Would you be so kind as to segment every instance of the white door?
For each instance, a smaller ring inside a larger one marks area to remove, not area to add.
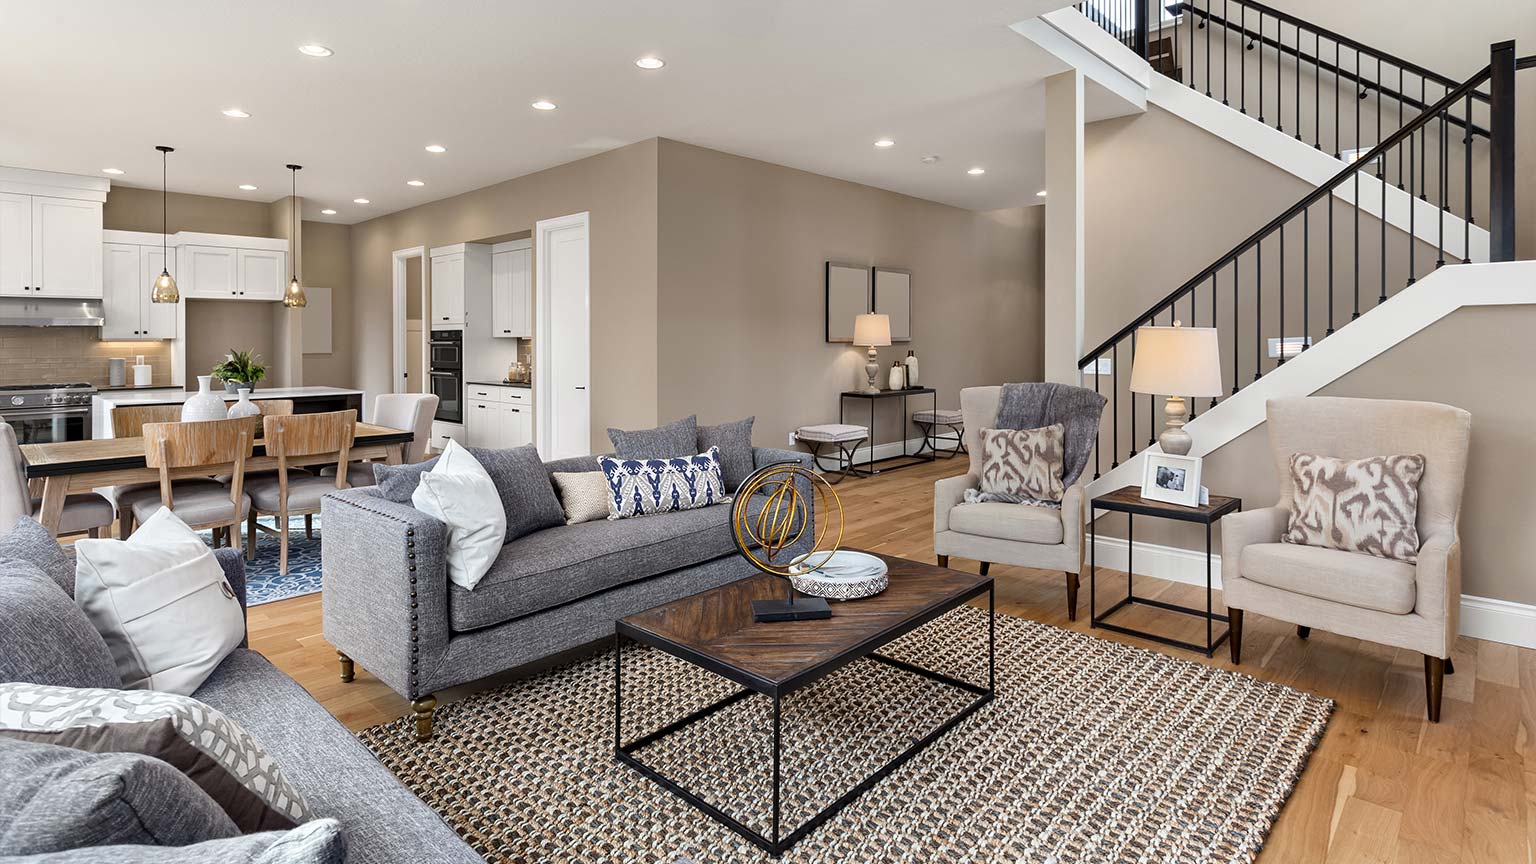
[[[513,330],[513,256],[515,252],[492,253],[492,312],[491,335],[496,338],[514,338],[518,335]]]
[[[103,247],[103,320],[101,338],[105,340],[132,340],[142,338],[141,316],[146,295],[149,293],[149,282],[141,282],[143,270],[140,258],[140,247],[134,244],[106,243]]]
[[[0,193],[0,296],[30,296],[32,281],[32,208],[30,196],[5,193]]]
[[[448,255],[433,257],[431,261],[431,319],[433,327],[464,324],[464,264],[462,252]]]
[[[140,323],[142,337],[154,339],[175,339],[177,335],[177,310],[180,304],[151,302],[151,283],[163,272],[172,268],[166,266],[166,253],[162,247],[142,246],[140,250],[141,274],[137,295],[141,302]]]
[[[178,280],[179,289],[189,296],[217,299],[234,298],[238,296],[237,259],[236,250],[232,248],[189,245],[183,248],[182,280]]]
[[[33,293],[44,296],[102,298],[102,204],[97,202],[34,196],[32,200],[32,265]]]
[[[239,249],[236,254],[238,295],[241,299],[270,301],[282,299],[287,280],[287,255],[282,251]]]
[[[511,251],[510,300],[511,307],[510,318],[511,335],[520,338],[533,338],[532,253],[531,249]]]
[[[538,432],[539,449],[545,460],[590,455],[590,346],[588,213],[582,213],[536,223],[538,296],[537,301],[541,325],[536,342],[541,361],[536,365],[540,422]]]

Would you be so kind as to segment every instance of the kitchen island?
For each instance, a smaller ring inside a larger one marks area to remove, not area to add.
[[[92,438],[112,438],[112,411],[117,407],[129,405],[156,405],[181,404],[197,392],[175,387],[151,389],[130,388],[100,391],[93,398]],[[352,409],[357,410],[361,421],[364,390],[319,386],[284,388],[261,388],[251,394],[252,401],[258,402],[271,399],[293,400],[295,413],[316,413]],[[215,391],[229,403],[237,401],[238,395]]]

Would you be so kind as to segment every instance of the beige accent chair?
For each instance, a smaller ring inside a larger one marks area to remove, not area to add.
[[[439,397],[433,394],[411,393],[381,394],[375,399],[371,423],[379,426],[413,431],[413,438],[406,448],[403,461],[406,465],[424,461],[431,436],[431,427],[439,402]],[[355,488],[375,485],[372,462],[353,462],[348,464],[348,486]],[[321,474],[330,475],[335,474],[335,468],[324,468]]]
[[[0,537],[9,532],[22,516],[37,518],[41,509],[41,498],[31,496],[23,464],[23,459],[13,427],[0,419]],[[92,538],[100,536],[102,528],[110,525],[113,520],[114,505],[106,498],[94,492],[67,495],[60,522],[59,535],[66,535],[87,532]]]
[[[1459,519],[1468,455],[1471,419],[1465,410],[1437,403],[1324,397],[1273,399],[1267,405],[1269,438],[1281,489],[1277,506],[1225,516],[1222,521],[1222,580],[1230,618],[1232,663],[1240,663],[1243,616],[1248,611],[1296,624],[1302,639],[1312,628],[1423,653],[1429,720],[1439,722],[1444,673],[1455,672],[1448,659],[1458,632],[1461,587]],[[1345,459],[1421,453],[1427,461],[1420,485],[1416,524],[1421,544],[1416,564],[1349,552],[1279,542],[1288,525],[1292,489],[1288,459],[1297,451]]]
[[[981,574],[986,575],[991,562],[1065,572],[1069,620],[1076,620],[1079,575],[1082,570],[1084,491],[1082,479],[1066,490],[1060,510],[999,502],[964,504],[964,490],[978,487],[982,464],[981,429],[995,427],[1001,392],[1001,386],[963,388],[960,397],[964,426],[964,443],[969,455],[969,473],[935,482],[934,519],[934,545],[939,565],[947,567],[951,555],[979,560]]]

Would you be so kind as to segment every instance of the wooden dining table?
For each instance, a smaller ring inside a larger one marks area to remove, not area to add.
[[[143,437],[126,437],[20,445],[25,467],[25,475],[31,486],[41,485],[42,504],[37,520],[52,533],[57,534],[67,496],[102,487],[159,482],[159,469],[147,467]],[[388,464],[400,464],[404,459],[405,448],[414,439],[411,431],[358,422],[349,456],[353,460],[383,461]],[[246,473],[278,469],[276,457],[267,454],[264,443],[259,437],[254,443],[253,454],[245,463]],[[289,456],[286,461],[290,466],[335,465],[336,454],[316,454],[304,457]],[[228,473],[228,465],[177,469],[171,472],[173,479]]]

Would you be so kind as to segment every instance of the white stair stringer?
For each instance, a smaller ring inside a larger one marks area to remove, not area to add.
[[[1536,304],[1536,260],[1499,263],[1448,265],[1427,275],[1295,357],[1202,412],[1185,427],[1195,442],[1190,455],[1205,456],[1266,421],[1266,402],[1273,398],[1303,396],[1312,394],[1460,308],[1472,306]],[[1090,498],[1129,485],[1140,486],[1145,453],[1162,451],[1154,444],[1087,484]]]

